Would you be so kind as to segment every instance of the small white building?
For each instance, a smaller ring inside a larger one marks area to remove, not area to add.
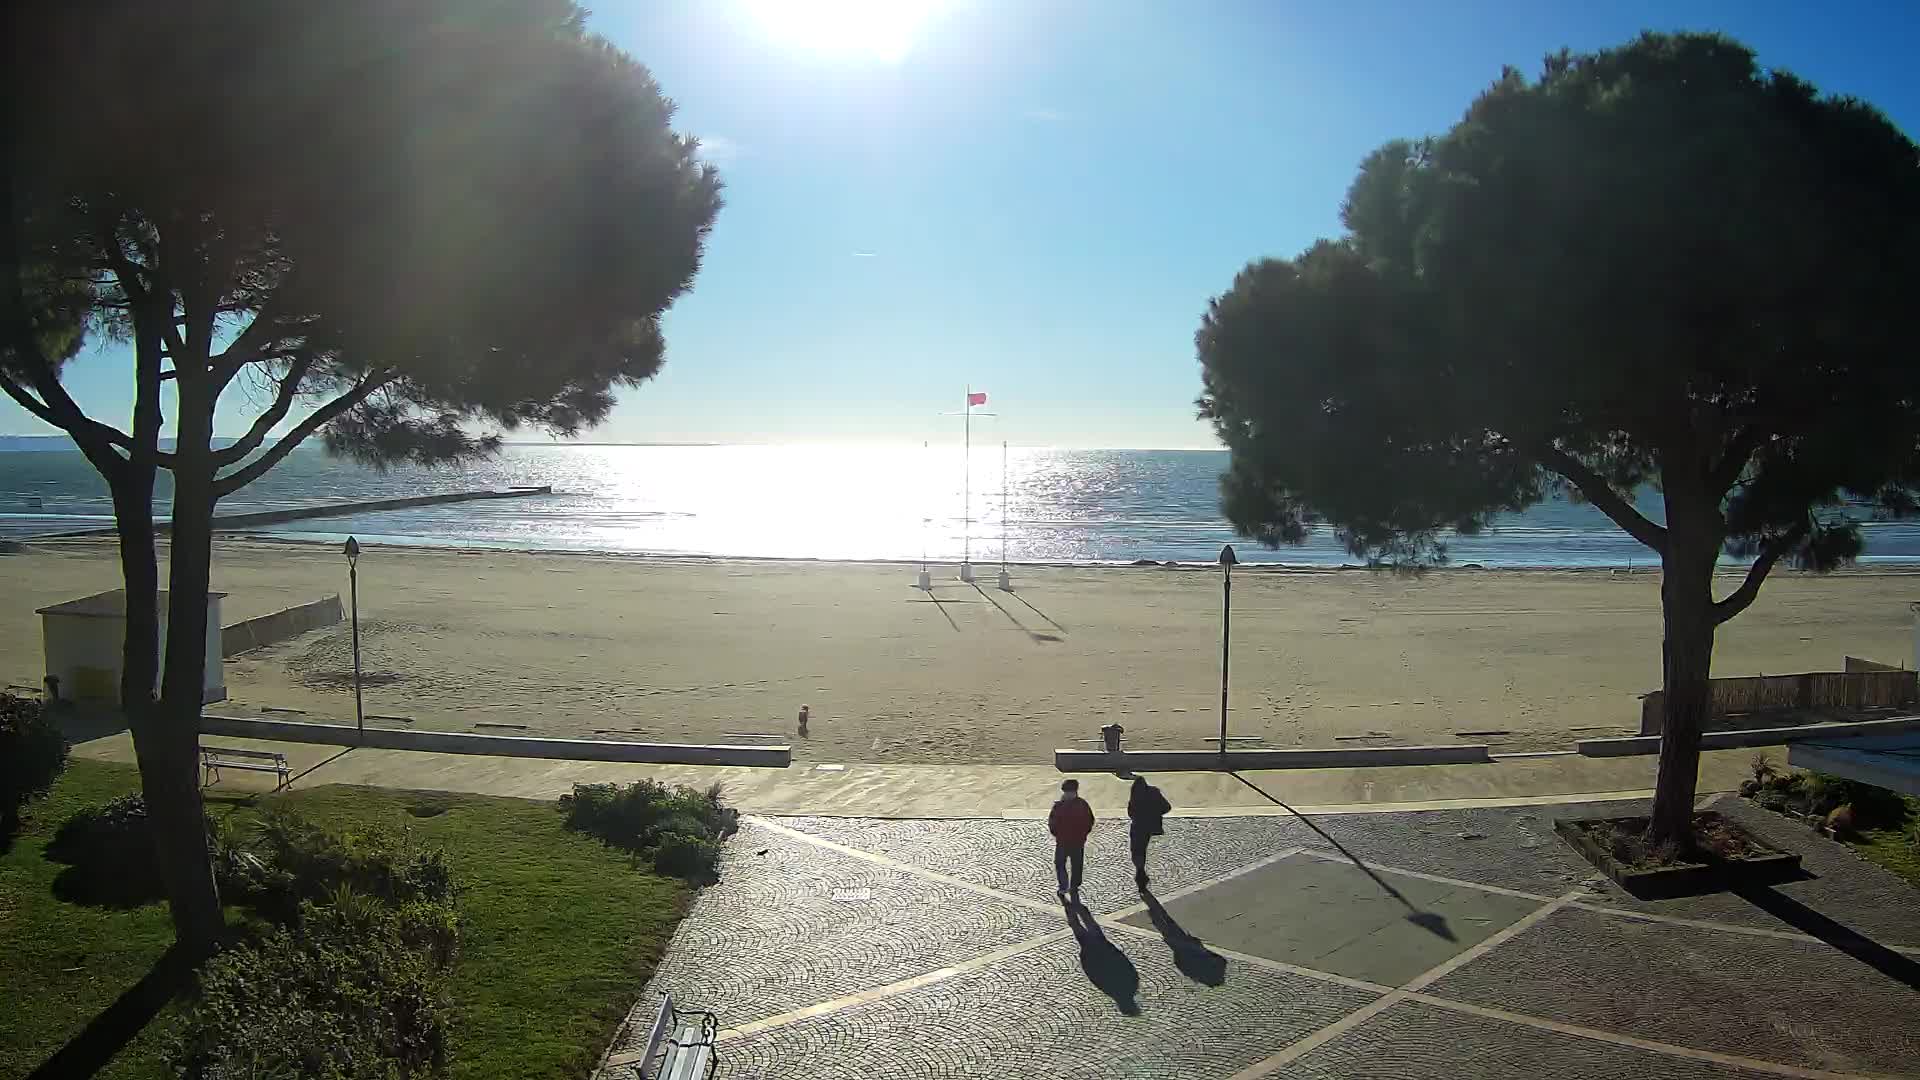
[[[118,703],[126,622],[126,598],[124,590],[113,590],[37,610],[42,619],[45,674],[58,679],[58,696],[64,700],[113,705]],[[212,591],[207,596],[208,612],[205,668],[203,678],[203,703],[226,699],[222,662],[221,600],[226,594]],[[158,593],[160,655],[163,659],[168,625],[169,593]]]

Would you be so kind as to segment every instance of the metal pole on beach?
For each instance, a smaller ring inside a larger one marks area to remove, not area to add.
[[[1009,510],[1009,499],[1008,443],[1003,439],[1002,472],[1002,493],[1003,497],[1002,516],[1002,534],[1001,565],[997,585],[1002,591],[1011,591],[1011,580],[1008,568]]]
[[[1231,545],[1224,545],[1217,559],[1223,571],[1223,628],[1221,662],[1220,721],[1219,750],[1224,763],[1228,747],[1228,712],[1231,611],[1231,569],[1237,562],[1237,557]]]
[[[970,385],[966,389],[963,401],[963,559],[960,576],[962,581],[971,582],[973,577],[970,561],[970,427],[972,400]]]
[[[351,628],[356,728],[358,737],[364,742],[364,718],[362,696],[360,637],[357,608],[357,560],[360,550],[356,537],[349,536],[343,551],[349,563]]]

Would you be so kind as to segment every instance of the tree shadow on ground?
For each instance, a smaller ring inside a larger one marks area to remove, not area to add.
[[[1140,981],[1137,969],[1121,950],[1105,937],[1090,910],[1083,905],[1071,902],[1066,909],[1069,926],[1080,946],[1080,961],[1090,983],[1114,1000],[1121,1013],[1131,1016],[1141,1014],[1141,1009],[1136,999]]]
[[[1231,776],[1270,802],[1286,810],[1309,827],[1355,866],[1367,874],[1382,890],[1405,906],[1409,912],[1406,917],[1408,921],[1449,942],[1458,941],[1443,915],[1417,908],[1408,898],[1370,868],[1359,858],[1323,830],[1310,818],[1288,804],[1266,792],[1236,771],[1229,771]]]
[[[1146,904],[1149,917],[1171,951],[1177,968],[1190,979],[1203,984],[1216,987],[1225,984],[1226,958],[1209,950],[1201,940],[1185,931],[1172,917],[1153,893],[1143,889],[1141,894]]]
[[[27,1080],[51,1080],[92,1076],[102,1069],[158,1015],[172,1000],[191,985],[194,965],[188,956],[176,948],[170,948],[156,962],[152,969],[91,1021],[65,1045],[30,1074]]]
[[[1738,884],[1731,888],[1735,894],[1798,930],[1826,943],[1914,990],[1920,991],[1920,963],[1875,941],[1786,895],[1766,885]]]

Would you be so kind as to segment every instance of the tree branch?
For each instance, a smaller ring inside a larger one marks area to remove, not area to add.
[[[1759,424],[1750,424],[1738,430],[1728,441],[1727,447],[1721,460],[1708,474],[1714,493],[1725,493],[1739,480],[1752,456],[1768,440],[1765,428]]]
[[[294,359],[287,373],[280,379],[273,404],[256,419],[245,436],[227,448],[214,452],[213,457],[216,469],[239,463],[260,446],[271,429],[284,419],[298,394],[298,387],[312,366],[312,356],[304,353]]]
[[[212,358],[212,368],[217,380],[222,386],[246,364],[270,357],[265,347],[284,335],[271,334],[280,318],[270,301],[257,310],[253,319],[220,354]]]
[[[1667,550],[1667,530],[1646,518],[1602,477],[1588,466],[1563,450],[1551,446],[1537,447],[1536,454],[1541,464],[1575,485],[1587,499],[1630,535],[1649,548],[1664,555]]]
[[[358,405],[373,393],[397,378],[396,373],[380,372],[369,375],[344,394],[316,410],[258,458],[237,471],[217,479],[213,486],[215,498],[221,498],[243,487],[271,469],[315,431]]]
[[[1803,520],[1787,532],[1776,537],[1765,545],[1749,569],[1744,581],[1732,594],[1712,605],[1712,614],[1716,624],[1723,623],[1747,609],[1756,597],[1762,584],[1777,561],[1801,542],[1807,534],[1808,524]]]

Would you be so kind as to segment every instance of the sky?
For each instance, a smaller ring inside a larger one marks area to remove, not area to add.
[[[956,440],[966,388],[991,395],[974,437],[1023,445],[1177,448],[1216,445],[1191,405],[1200,385],[1192,338],[1206,305],[1250,259],[1290,255],[1339,230],[1337,207],[1363,155],[1386,140],[1442,132],[1508,63],[1532,74],[1549,51],[1616,45],[1644,29],[1725,31],[1755,47],[1763,63],[1876,104],[1909,134],[1920,133],[1920,80],[1912,75],[1920,12],[1912,3],[1675,2],[1343,3],[1219,0],[602,0],[588,24],[649,66],[726,182],[726,198],[693,289],[666,316],[667,366],[583,439],[614,442],[901,443]],[[127,356],[109,346],[69,366],[68,383],[89,412],[123,424],[131,403]],[[238,435],[252,416],[243,392],[222,401],[217,432]],[[0,434],[48,430],[0,399]]]

